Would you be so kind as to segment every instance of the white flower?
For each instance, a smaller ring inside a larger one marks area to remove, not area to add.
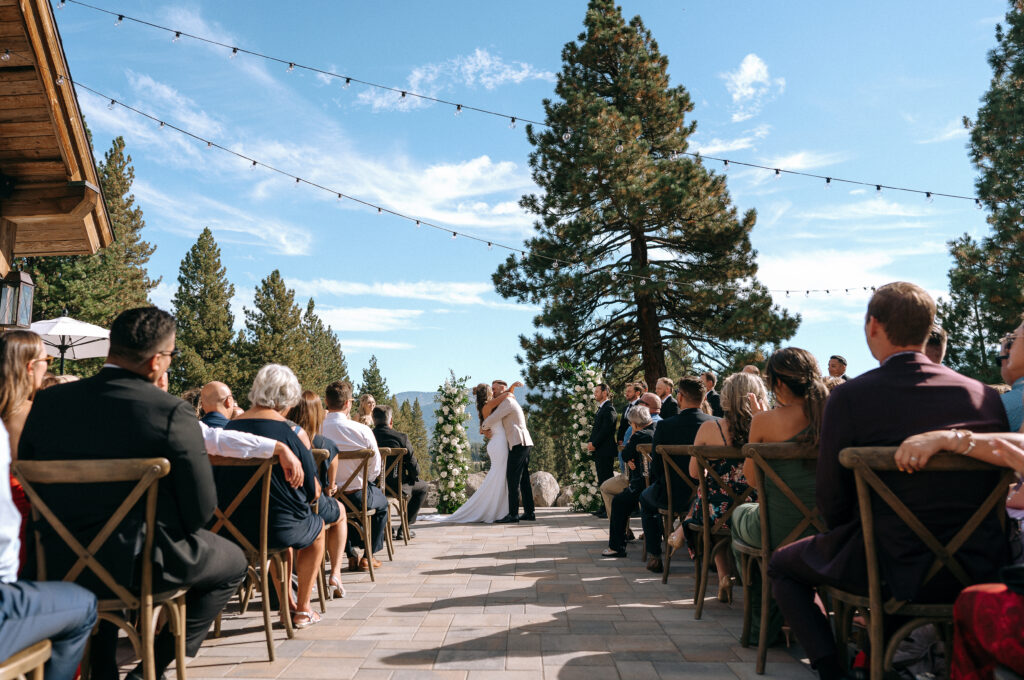
[[[465,431],[462,425],[461,424],[457,424],[455,428],[456,431],[461,434]]]
[[[440,476],[443,477],[447,477],[447,473],[448,474],[446,470],[441,470],[440,472]]]
[[[578,453],[574,454],[574,460],[579,460],[581,457],[582,456]]]
[[[595,386],[593,382],[588,382],[587,384],[587,388],[590,390],[593,390]]]
[[[574,389],[575,389],[576,392],[582,392],[584,388],[580,385],[576,385]]]
[[[449,407],[445,405],[446,406],[442,406],[442,411],[444,414],[448,414],[449,412]]]
[[[591,377],[595,375],[595,371],[591,369],[587,369],[585,372],[586,375]]]
[[[445,424],[443,428],[444,432],[448,434],[452,433],[453,429],[453,427],[449,424]]]
[[[456,487],[456,483],[454,480],[450,480],[448,485],[450,489],[454,489]]]

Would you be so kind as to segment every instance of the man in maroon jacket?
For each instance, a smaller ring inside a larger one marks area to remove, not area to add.
[[[777,603],[822,679],[843,677],[828,621],[814,603],[814,588],[822,584],[867,593],[866,561],[853,472],[839,464],[839,451],[853,446],[895,446],[913,434],[940,429],[960,428],[980,432],[1007,431],[1008,423],[997,392],[928,359],[923,352],[935,315],[935,303],[925,290],[911,283],[896,282],[879,288],[868,304],[865,331],[868,347],[881,366],[833,389],[825,408],[817,473],[817,504],[830,530],[778,550],[770,562],[769,573]],[[997,473],[971,473],[954,476],[923,472],[912,475],[882,472],[881,478],[945,545],[997,484]],[[921,587],[934,556],[890,510],[876,509],[875,531],[881,575],[889,594],[901,600],[924,602],[951,599],[960,589],[959,583],[946,569]],[[970,576],[980,581],[992,581],[1008,557],[1007,544],[994,511],[956,554]]]

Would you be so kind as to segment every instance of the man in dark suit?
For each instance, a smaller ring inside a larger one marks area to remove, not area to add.
[[[719,418],[724,417],[724,412],[721,406],[720,398],[720,394],[714,389],[717,381],[716,374],[710,371],[705,371],[701,376],[701,380],[705,387],[706,394],[705,398],[709,405],[712,411],[712,415]]]
[[[618,450],[615,438],[616,429],[615,425],[616,415],[615,409],[610,399],[610,391],[607,385],[599,382],[594,389],[594,396],[599,405],[588,441],[588,450],[595,462],[598,486],[606,480],[613,476],[614,462],[617,458]],[[603,508],[595,515],[602,518],[607,518],[607,512]]]
[[[679,410],[678,405],[672,395],[674,386],[673,382],[670,378],[662,377],[657,380],[655,387],[655,393],[661,400],[660,410],[659,412],[661,419],[668,419],[678,414]]]
[[[407,435],[393,429],[393,411],[390,405],[379,405],[374,408],[372,415],[375,426],[372,432],[380,448],[406,448],[406,453],[403,459],[403,478],[398,480],[397,466],[389,473],[386,481],[388,488],[395,489],[401,488],[407,499],[407,522],[410,526],[415,523],[428,489],[426,482],[420,481],[418,464]],[[401,528],[397,528],[394,535],[396,541],[400,536]],[[410,530],[410,539],[416,534]]]
[[[630,407],[638,404],[643,393],[638,391],[634,383],[627,383],[624,389],[624,396],[627,401],[626,405],[620,418],[616,434],[616,441],[619,446],[624,445],[625,434],[630,426],[626,416]]]
[[[922,353],[935,314],[935,303],[923,288],[899,281],[879,288],[869,301],[865,331],[869,348],[881,366],[834,388],[825,407],[817,472],[817,503],[830,530],[779,549],[770,561],[769,572],[777,604],[823,679],[844,677],[828,622],[814,602],[814,587],[828,585],[867,594],[866,559],[853,473],[839,464],[839,451],[850,446],[895,446],[911,435],[938,429],[962,428],[979,432],[1007,431],[1008,425],[997,392],[930,360]],[[899,497],[945,546],[997,483],[996,473],[984,472],[955,475],[921,472],[911,476],[903,473],[878,473]],[[875,526],[880,572],[887,594],[901,600],[924,602],[950,600],[960,591],[959,582],[945,569],[922,587],[934,557],[904,523],[888,512],[878,513]],[[996,580],[999,567],[1006,562],[1008,549],[995,509],[955,556],[972,578],[983,581]]]
[[[641,519],[648,558],[647,568],[656,573],[662,571],[662,546],[663,524],[659,509],[668,508],[667,483],[664,474],[664,464],[657,449],[658,445],[692,445],[698,430],[703,423],[715,418],[698,410],[705,397],[704,386],[698,378],[688,376],[681,379],[676,387],[680,411],[675,417],[661,420],[657,425],[653,439],[648,488],[644,490],[640,497]],[[677,510],[683,510],[689,498],[689,488],[674,471],[671,480],[674,504]],[[684,463],[682,470],[688,469]]]
[[[20,441],[19,456],[25,460],[105,459],[163,457],[171,462],[170,474],[159,485],[154,565],[154,593],[186,586],[186,654],[195,656],[215,617],[237,590],[246,573],[247,559],[237,544],[202,529],[212,517],[217,501],[212,471],[193,407],[154,385],[164,375],[176,354],[174,317],[154,307],[131,309],[119,315],[110,328],[110,348],[106,364],[94,378],[52,387],[37,394]],[[42,488],[41,495],[72,533],[86,544],[121,504],[127,491],[123,482],[59,490]],[[134,588],[139,571],[136,559],[143,542],[142,506],[135,507],[98,554],[117,582]],[[116,627],[103,621],[91,654],[94,678],[117,679]],[[56,536],[42,528],[49,574],[64,574],[75,559]],[[168,626],[155,640],[156,675],[158,679],[174,657],[174,639]],[[105,589],[96,578],[82,577],[80,582],[103,597]],[[131,673],[141,675],[141,665]]]

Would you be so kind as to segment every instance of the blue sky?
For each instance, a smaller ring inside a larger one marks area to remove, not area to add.
[[[640,13],[667,58],[672,81],[690,89],[698,127],[690,150],[783,168],[954,194],[973,195],[974,171],[968,160],[960,118],[974,115],[991,76],[985,59],[1007,3],[979,0],[973,2],[755,3],[624,2],[626,17]],[[146,238],[157,246],[149,272],[164,279],[153,300],[168,307],[181,258],[205,225],[212,228],[236,292],[236,323],[260,279],[277,267],[303,302],[312,296],[322,317],[338,332],[354,379],[374,352],[392,390],[433,390],[451,369],[474,380],[515,377],[519,333],[531,333],[533,310],[497,297],[489,278],[505,253],[360,207],[216,151],[81,91],[79,96],[100,157],[114,135],[124,136],[136,170],[135,194],[147,220]],[[244,154],[357,197],[495,241],[517,245],[531,232],[531,220],[515,202],[532,189],[524,130],[498,118],[422,103],[260,60],[157,31],[70,4],[56,13],[73,79]],[[543,119],[541,99],[551,95],[563,45],[580,33],[586,2],[278,3],[262,0],[216,3],[95,0],[98,6],[296,62],[527,118]],[[835,186],[826,191],[819,181],[730,167],[728,186],[739,209],[757,208],[759,218],[751,239],[759,252],[760,279],[772,289],[852,288],[905,279],[944,295],[949,261],[945,242],[964,232],[985,233],[985,215],[969,202]],[[862,320],[868,294],[779,294],[775,301],[804,316],[792,344],[812,350],[824,363],[832,352],[846,355],[853,375],[875,366],[863,341]]]

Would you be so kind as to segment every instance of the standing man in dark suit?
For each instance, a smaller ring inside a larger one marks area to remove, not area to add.
[[[716,374],[710,371],[705,371],[701,376],[701,380],[705,388],[706,393],[705,398],[709,405],[712,411],[712,415],[719,418],[724,417],[724,412],[721,406],[720,397],[719,393],[714,389],[717,381]]]
[[[662,571],[662,546],[663,524],[659,509],[668,508],[667,483],[664,474],[664,464],[658,451],[658,445],[692,445],[700,425],[715,418],[698,410],[705,397],[704,385],[699,378],[688,376],[681,379],[676,387],[680,411],[676,416],[660,421],[656,427],[652,444],[652,460],[650,464],[649,485],[640,495],[641,518],[648,558],[647,569],[657,573]],[[673,502],[677,510],[683,510],[689,498],[689,487],[673,472],[672,484]],[[686,470],[687,466],[683,464],[682,469]]]
[[[627,403],[620,418],[616,434],[616,441],[619,446],[624,445],[625,433],[630,428],[630,424],[627,419],[626,415],[630,407],[638,404],[643,392],[638,391],[634,383],[627,383],[624,389],[624,393]]]
[[[373,409],[372,416],[375,426],[372,432],[380,448],[403,448],[407,451],[403,459],[403,478],[398,480],[397,466],[388,474],[386,482],[390,489],[402,489],[402,493],[407,497],[407,522],[410,526],[415,523],[428,489],[426,482],[420,481],[418,463],[407,435],[393,429],[393,408],[388,405],[378,405]],[[401,527],[393,532],[396,540],[400,537]],[[410,529],[410,538],[415,537],[415,533]]]
[[[668,419],[678,414],[679,410],[678,405],[672,395],[674,388],[674,383],[671,378],[663,377],[657,380],[655,387],[655,393],[661,400],[660,410],[659,412],[661,419]]]
[[[615,438],[616,426],[616,411],[610,399],[610,391],[606,383],[598,383],[594,389],[594,396],[599,405],[588,441],[588,450],[595,462],[598,486],[606,480],[613,476],[614,462],[617,458],[618,450]],[[607,518],[607,512],[603,508],[595,515],[602,518]]]
[[[26,422],[18,453],[23,460],[112,459],[162,456],[171,462],[171,472],[159,485],[154,567],[154,593],[186,586],[186,654],[195,656],[214,619],[241,584],[248,565],[243,551],[231,541],[202,529],[212,517],[217,501],[212,471],[193,407],[155,386],[176,356],[174,317],[154,306],[124,311],[111,325],[108,361],[96,376],[40,391]],[[124,497],[123,483],[75,486],[73,490],[41,489],[45,501],[74,535],[85,544],[111,516]],[[143,523],[138,512],[131,514],[100,551],[100,558],[120,584],[135,587],[137,549],[143,545]],[[118,629],[107,621],[102,623],[91,650],[93,677],[114,680],[118,677],[115,648]],[[44,531],[42,540],[51,574],[64,574],[75,559],[55,535]],[[155,639],[156,677],[160,677],[174,657],[174,639],[168,626]],[[81,582],[104,597],[105,589],[96,578],[82,577]],[[141,665],[129,674],[141,675]]]
[[[960,428],[965,450],[971,448],[971,432],[1002,432],[1009,427],[997,392],[928,359],[923,353],[935,312],[935,303],[925,290],[911,283],[898,282],[877,288],[868,305],[865,329],[868,347],[881,366],[833,389],[825,407],[817,469],[817,504],[830,530],[777,550],[770,563],[769,574],[777,603],[822,679],[844,677],[828,621],[814,603],[814,588],[825,584],[867,594],[866,558],[853,472],[839,464],[839,451],[850,446],[897,446],[907,437],[931,430]],[[947,474],[920,472],[911,476],[903,473],[878,473],[900,500],[946,545],[995,486],[998,474],[990,472]],[[875,524],[879,566],[887,591],[898,600],[922,602],[952,600],[962,587],[945,569],[922,587],[934,557],[905,524],[890,513],[878,514]],[[1001,530],[996,507],[955,556],[972,579],[993,582],[1008,558],[1008,544]]]

